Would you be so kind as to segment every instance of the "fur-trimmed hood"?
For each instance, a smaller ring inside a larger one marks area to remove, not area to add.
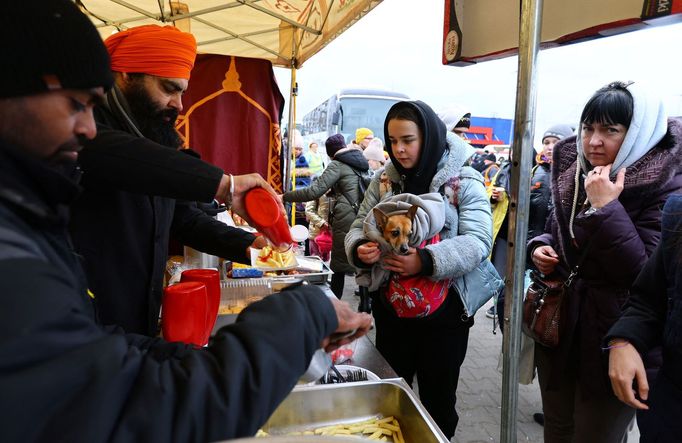
[[[369,164],[367,160],[363,155],[363,153],[361,149],[353,147],[348,147],[340,150],[334,155],[333,159],[343,163],[355,169],[362,171],[368,171],[369,167]]]

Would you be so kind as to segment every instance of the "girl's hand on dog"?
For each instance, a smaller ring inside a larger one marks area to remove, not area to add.
[[[379,260],[381,253],[377,243],[373,242],[369,242],[361,244],[357,249],[358,258],[364,263],[370,265],[375,263]]]
[[[410,247],[406,255],[389,254],[384,259],[384,269],[395,272],[404,277],[415,275],[421,272],[422,268],[422,263],[419,255],[414,247]]]

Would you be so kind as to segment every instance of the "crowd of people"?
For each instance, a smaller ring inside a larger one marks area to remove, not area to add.
[[[331,350],[367,333],[374,320],[377,348],[396,373],[411,385],[417,376],[420,399],[446,437],[453,438],[459,420],[456,393],[474,314],[471,296],[485,303],[482,286],[495,288],[506,272],[512,160],[499,162],[494,152],[477,152],[466,140],[472,112],[455,106],[438,113],[421,100],[394,103],[385,117],[383,141],[367,128],[357,128],[351,140],[338,133],[324,141],[326,156],[294,136],[295,188],[279,196],[258,173],[234,176],[185,152],[174,128],[197,52],[194,37],[173,27],[150,25],[122,30],[103,41],[88,18],[69,0],[28,0],[6,4],[0,32],[14,67],[0,72],[0,356],[0,404],[3,441],[210,441],[253,435],[301,377],[317,349]],[[682,121],[667,116],[661,101],[637,83],[613,82],[596,91],[584,106],[576,127],[560,123],[545,130],[530,178],[531,196],[527,262],[518,266],[562,279],[575,270],[561,309],[561,339],[555,348],[536,343],[533,357],[539,381],[545,442],[623,442],[635,416],[644,442],[678,442],[682,431],[682,266],[682,168],[680,160]],[[221,201],[248,222],[243,195],[258,186],[276,198],[282,213],[286,203],[299,202],[310,228],[309,251],[331,261],[331,290],[340,300],[347,275],[371,276],[363,290],[372,301],[359,312],[312,286],[297,287],[248,306],[234,324],[220,329],[203,350],[157,337],[169,237],[204,252],[241,262],[266,240],[208,217],[197,202]],[[385,230],[386,217],[411,215],[408,232]],[[495,291],[496,304],[487,314],[506,325],[503,288]],[[398,251],[385,246],[400,235],[413,242]],[[333,342],[331,334],[350,331],[354,334]],[[492,271],[480,274],[486,262]]]

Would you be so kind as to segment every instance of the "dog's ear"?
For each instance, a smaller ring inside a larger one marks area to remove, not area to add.
[[[412,205],[414,206],[411,206],[407,213],[407,217],[412,221],[414,221],[414,216],[415,218],[416,213],[419,208],[417,205]]]
[[[379,209],[375,207],[374,209],[373,207],[373,212],[377,226],[381,231],[386,226],[387,218],[386,214],[385,214]]]

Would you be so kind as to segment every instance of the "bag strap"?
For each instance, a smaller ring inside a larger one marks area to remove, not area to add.
[[[584,262],[590,250],[593,243],[593,239],[591,239],[587,244],[584,249],[581,253],[578,260],[571,270],[564,284],[566,287],[570,287],[578,273],[580,267]]]
[[[343,195],[350,205],[353,210],[357,214],[359,210],[359,201],[353,201],[350,196],[345,190],[341,190],[341,194]],[[358,191],[360,195],[364,195],[364,185],[362,176],[356,169],[352,168],[353,172],[354,172],[358,179]]]

